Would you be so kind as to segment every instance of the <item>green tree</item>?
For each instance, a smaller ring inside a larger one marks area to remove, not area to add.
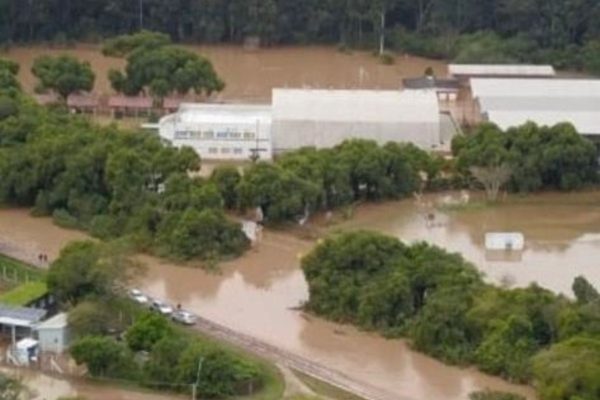
[[[585,304],[593,302],[598,302],[600,299],[600,294],[583,276],[579,276],[574,279],[572,286],[573,292],[577,300],[581,304]]]
[[[117,342],[113,339],[109,337],[88,336],[80,339],[73,343],[70,348],[70,353],[77,364],[85,364],[91,375],[101,377],[107,377],[123,379],[134,378],[139,372],[132,355],[122,343]]]
[[[199,95],[203,94],[209,96],[214,92],[223,91],[224,83],[218,76],[209,60],[191,51],[169,45],[164,36],[147,32],[143,32],[139,34],[113,39],[104,49],[106,54],[127,55],[127,65],[124,73],[113,69],[109,73],[109,80],[116,91],[135,96],[141,92],[149,93],[160,103],[164,97],[172,93],[186,94],[192,90]]]
[[[46,56],[42,56],[33,61],[32,74],[39,80],[36,90],[40,92],[51,90],[60,96],[65,102],[70,94],[80,91],[90,91],[93,89],[95,77],[90,64],[87,62],[81,62],[71,56],[65,55],[56,57]]]
[[[600,391],[600,341],[593,338],[575,337],[564,342],[556,344],[534,357],[533,362],[533,370],[541,400],[584,399],[595,399]]]
[[[0,374],[0,400],[18,400],[22,399],[25,391],[25,388],[21,382],[4,374]]]
[[[213,171],[210,178],[213,183],[215,183],[224,201],[225,207],[229,209],[234,209],[238,207],[239,202],[237,189],[241,179],[241,175],[236,167],[226,165],[216,167]]]
[[[168,321],[161,315],[149,313],[142,316],[126,331],[125,336],[128,345],[130,349],[137,352],[143,350],[147,351],[151,350],[154,344],[166,338],[173,336],[173,331]]]
[[[61,252],[58,258],[52,264],[48,273],[47,281],[49,290],[54,294],[59,301],[77,304],[82,299],[94,297],[102,298],[111,296],[129,281],[137,269],[136,265],[128,256],[128,251],[123,246],[116,244],[101,244],[89,241],[69,243]]]

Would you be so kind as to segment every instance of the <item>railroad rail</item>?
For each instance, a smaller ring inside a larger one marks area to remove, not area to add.
[[[282,349],[253,337],[236,331],[204,318],[198,317],[195,329],[208,336],[233,345],[291,369],[295,370],[367,400],[402,400],[399,396],[377,388],[368,383],[359,381],[340,372],[329,368]]]

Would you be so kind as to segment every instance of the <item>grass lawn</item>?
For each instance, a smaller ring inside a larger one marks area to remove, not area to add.
[[[47,293],[47,284],[43,281],[32,281],[17,286],[1,295],[0,296],[0,302],[12,306],[25,306],[31,302],[40,298]]]
[[[350,393],[309,376],[297,371],[293,371],[296,376],[319,396],[322,396],[330,399],[339,400],[364,400],[363,398]],[[313,400],[312,398],[299,396],[297,400]]]

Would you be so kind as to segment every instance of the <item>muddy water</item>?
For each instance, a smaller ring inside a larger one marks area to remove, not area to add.
[[[331,47],[281,47],[247,51],[239,47],[231,46],[188,46],[188,48],[206,56],[212,61],[217,71],[227,84],[226,89],[217,96],[217,100],[261,102],[270,101],[272,87],[362,88],[369,89],[400,89],[402,78],[421,75],[429,65],[440,75],[446,75],[446,65],[438,61],[409,56],[399,56],[395,64],[390,66],[383,65],[368,52],[342,53]],[[1,56],[15,60],[21,64],[20,79],[27,91],[33,91],[36,82],[30,71],[34,59],[43,54],[55,54],[68,53],[91,63],[96,73],[95,91],[100,94],[107,94],[111,92],[107,74],[111,68],[122,68],[124,64],[123,60],[104,57],[100,52],[98,46],[81,45],[72,49],[50,49],[46,47],[16,47]]]
[[[486,388],[517,391],[532,397],[532,391],[474,371],[450,367],[410,350],[402,340],[392,341],[345,326],[331,323],[293,310],[308,297],[307,285],[299,268],[299,256],[309,251],[315,243],[298,239],[290,234],[267,232],[261,244],[241,258],[224,264],[221,274],[211,274],[198,270],[177,267],[150,257],[142,257],[149,267],[147,275],[140,286],[155,296],[168,299],[220,323],[257,337],[398,394],[398,398],[463,400],[471,390]],[[462,253],[482,270],[491,281],[525,285],[532,281],[556,291],[567,292],[574,277],[583,274],[594,284],[600,285],[600,267],[594,262],[600,249],[600,192],[570,194],[550,194],[510,199],[494,208],[475,208],[459,211],[434,211],[435,219],[432,225],[426,224],[420,209],[413,200],[365,206],[358,209],[353,219],[335,226],[330,229],[375,229],[392,234],[406,241],[425,240]],[[0,239],[14,237],[27,246],[57,246],[71,239],[72,234],[53,227],[48,220],[31,218],[22,211],[0,210]],[[483,243],[485,232],[496,231],[523,231],[527,246],[521,254],[486,254]],[[444,196],[429,196],[424,201],[433,205]]]
[[[32,400],[56,400],[63,397],[71,397],[80,396],[88,400],[174,400],[183,399],[183,397],[163,395],[153,393],[123,389],[101,384],[93,384],[88,381],[76,380],[68,380],[43,374],[37,372],[24,370],[16,370],[1,368],[2,372],[20,379],[24,385],[28,388],[32,396]]]
[[[593,285],[600,286],[600,263],[597,258],[600,253],[600,192],[532,195],[520,198],[514,198],[496,207],[444,212],[434,211],[435,219],[429,227],[413,202],[404,202],[362,207],[353,220],[341,225],[344,230],[366,227],[389,233],[407,242],[424,240],[461,254],[476,265],[491,282],[522,286],[535,282],[553,291],[571,295],[571,285],[575,276],[584,275]],[[525,249],[520,253],[490,252],[485,250],[484,239],[486,232],[522,232],[525,238]],[[441,197],[430,197],[425,201],[431,204],[441,203]]]

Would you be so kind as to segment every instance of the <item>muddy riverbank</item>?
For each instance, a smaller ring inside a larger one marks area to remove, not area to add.
[[[427,67],[431,66],[438,75],[446,75],[446,63],[439,61],[410,56],[399,56],[394,65],[384,65],[368,52],[356,51],[348,54],[337,51],[334,47],[318,46],[278,47],[246,51],[242,47],[222,45],[218,46],[186,46],[191,50],[203,55],[212,61],[217,71],[226,83],[226,89],[215,97],[216,101],[270,102],[272,87],[302,87],[352,89],[400,89],[403,78],[422,75]],[[120,59],[102,56],[99,45],[79,45],[73,48],[61,49],[38,46],[14,47],[0,56],[17,61],[21,66],[19,77],[25,90],[32,94],[37,81],[31,73],[31,67],[35,58],[42,55],[54,55],[66,53],[91,63],[96,75],[95,92],[100,95],[113,93],[106,75],[111,68],[121,69],[126,64]]]

